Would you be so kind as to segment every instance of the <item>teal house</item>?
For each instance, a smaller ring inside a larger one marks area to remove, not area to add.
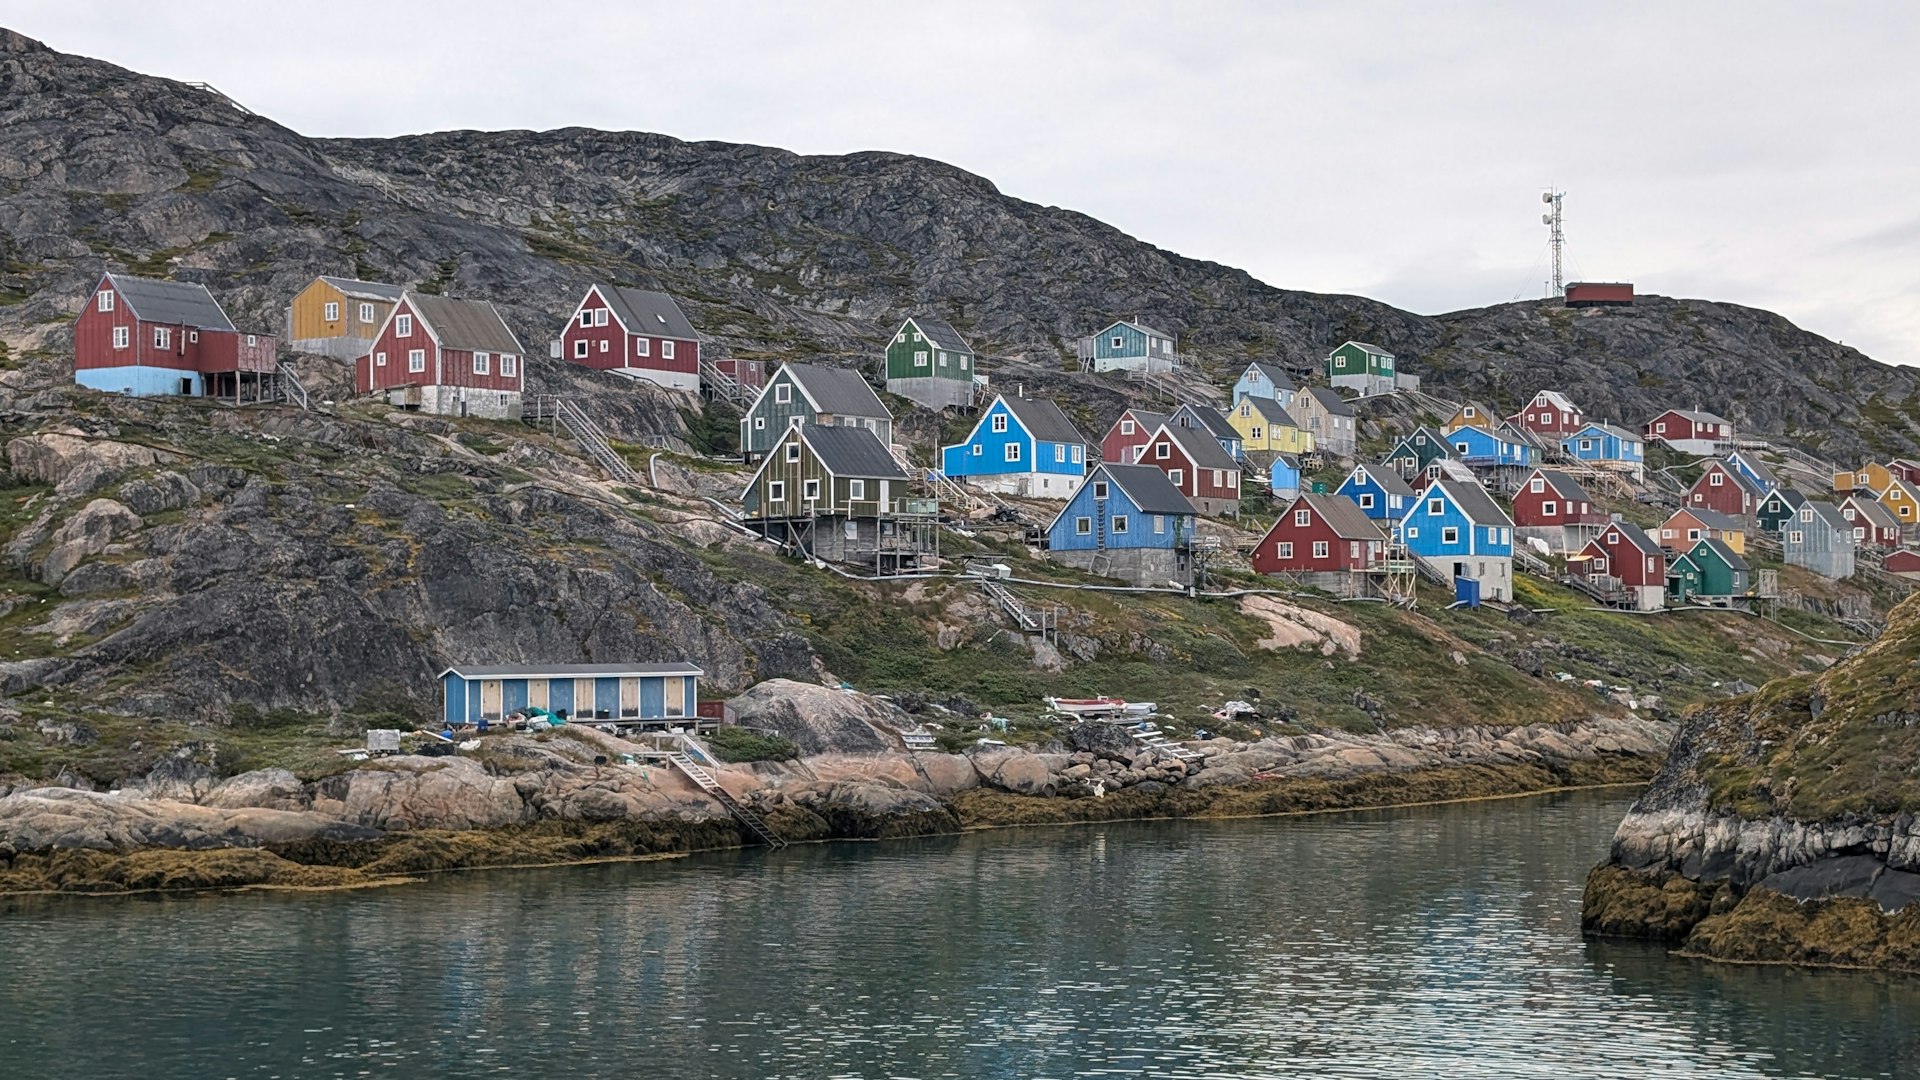
[[[750,462],[760,459],[781,441],[787,429],[801,424],[863,428],[874,433],[884,447],[891,444],[892,415],[863,376],[854,370],[787,362],[768,380],[741,418],[740,445],[743,457]]]
[[[1453,452],[1446,438],[1434,428],[1422,426],[1399,440],[1383,459],[1383,463],[1409,481],[1424,474],[1433,461],[1451,457]]]
[[[1685,554],[1671,561],[1668,570],[1668,593],[1671,601],[1678,603],[1695,597],[1704,602],[1725,602],[1750,592],[1751,572],[1749,564],[1721,539],[1701,539]]]
[[[670,721],[696,716],[701,668],[684,663],[659,664],[574,664],[472,665],[449,667],[439,676],[443,689],[443,721],[450,726],[472,725],[483,719],[491,723],[527,709],[540,709],[578,720]]]
[[[1079,339],[1076,349],[1082,368],[1096,372],[1144,370],[1155,372],[1167,372],[1178,366],[1175,336],[1150,327],[1136,318],[1118,320],[1100,331]]]

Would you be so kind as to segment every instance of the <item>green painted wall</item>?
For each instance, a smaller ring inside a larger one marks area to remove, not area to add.
[[[863,499],[851,499],[852,478],[832,476],[814,455],[810,447],[796,435],[789,437],[799,448],[798,461],[786,461],[786,440],[777,440],[768,447],[772,458],[758,474],[743,499],[743,510],[748,518],[777,517],[803,517],[815,515],[839,514],[857,517],[874,517],[893,512],[893,504],[904,494],[905,482],[887,483],[877,479],[863,479]],[[805,493],[807,481],[819,481],[821,497],[812,504],[810,515]],[[771,485],[776,482],[784,484],[784,501],[771,501]]]
[[[888,380],[937,377],[970,382],[973,376],[974,358],[972,354],[941,350],[919,333],[917,326],[910,320],[888,345],[886,352],[886,376]],[[926,353],[924,366],[917,362],[916,353]]]
[[[1328,373],[1330,377],[1349,375],[1372,375],[1391,376],[1395,373],[1393,357],[1369,353],[1353,343],[1346,343],[1334,350],[1329,356]]]
[[[789,426],[792,417],[801,417],[804,422],[813,422],[814,415],[788,370],[783,367],[774,377],[759,403],[742,418],[741,446],[744,454],[762,455],[778,441]],[[786,402],[778,402],[781,386],[786,386],[790,399]]]

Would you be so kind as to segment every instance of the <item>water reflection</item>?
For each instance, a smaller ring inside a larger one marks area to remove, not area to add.
[[[472,1076],[516,1074],[808,1077],[1900,1076],[1913,1065],[1920,990],[1899,978],[1703,966],[1637,947],[1583,945],[1577,936],[1579,890],[1627,800],[1589,794],[1463,806],[1239,823],[1118,825],[708,856],[674,862],[453,876],[425,886],[355,893],[13,902],[0,918],[0,1076]]]

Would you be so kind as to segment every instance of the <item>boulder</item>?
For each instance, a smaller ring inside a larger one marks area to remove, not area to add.
[[[139,516],[117,501],[102,498],[92,500],[52,534],[53,546],[40,565],[40,579],[50,584],[56,584],[84,559],[105,552],[110,545],[138,530],[144,523]]]
[[[65,433],[53,432],[19,437],[9,442],[6,448],[9,465],[15,475],[26,480],[54,485],[56,493],[69,496],[90,494],[131,471],[174,460],[173,456],[144,446]]]
[[[891,705],[868,695],[783,679],[772,679],[758,684],[730,701],[738,723],[744,727],[771,730],[792,741],[804,755],[835,753],[871,753],[901,748],[894,729],[903,721]]]
[[[1043,757],[1020,750],[1006,747],[990,747],[972,753],[973,766],[984,783],[1016,794],[1035,795],[1048,795],[1053,793],[1052,771]]]
[[[62,788],[36,788],[0,797],[0,846],[22,853],[67,848],[119,851],[153,848],[213,849],[318,840],[365,840],[377,838],[380,832],[320,815],[258,808],[224,809],[168,800],[148,799]]]

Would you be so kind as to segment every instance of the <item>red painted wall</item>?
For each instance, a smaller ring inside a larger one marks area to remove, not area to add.
[[[1530,402],[1516,418],[1518,425],[1525,430],[1543,434],[1570,435],[1587,426],[1583,416],[1576,410],[1569,412],[1561,410],[1543,402]]]
[[[1571,503],[1563,497],[1548,483],[1540,493],[1531,492],[1530,478],[1512,498],[1513,519],[1516,526],[1529,527],[1560,526],[1572,524],[1594,523],[1605,517],[1583,500]],[[1555,502],[1557,512],[1550,517],[1543,512],[1545,502]]]
[[[506,377],[500,374],[500,354],[489,354],[488,375],[476,375],[472,369],[472,351],[438,348],[428,328],[410,304],[403,299],[395,308],[367,353],[356,362],[356,390],[363,394],[411,385],[444,385],[519,392],[523,389],[525,356],[515,355],[515,374]],[[425,370],[414,374],[408,370],[408,354],[413,348],[425,351]],[[401,337],[395,332],[401,315],[414,316],[411,337]],[[385,367],[374,362],[382,350],[388,355]]]
[[[698,372],[699,344],[695,341],[634,332],[639,328],[624,327],[596,288],[591,288],[562,334],[562,357],[569,362],[596,369],[627,367],[687,373]],[[592,314],[600,311],[607,311],[605,325],[582,326],[582,313]],[[673,343],[673,359],[663,358],[663,345]],[[587,344],[587,356],[578,356],[578,345],[581,341]]]
[[[1632,283],[1571,283],[1566,286],[1566,302],[1571,303],[1630,303],[1635,298]]]
[[[1287,509],[1258,545],[1251,560],[1254,571],[1261,573],[1333,571],[1370,568],[1374,561],[1375,546],[1367,541],[1353,541],[1340,537],[1308,504],[1298,503]],[[1312,514],[1311,523],[1306,526],[1296,525],[1294,519],[1296,507]],[[1328,543],[1328,556],[1317,559],[1313,556],[1313,544],[1316,540]],[[1283,560],[1278,554],[1278,545],[1283,542],[1293,543],[1292,556]],[[1354,542],[1358,544],[1358,559],[1352,556]]]
[[[269,335],[254,335],[254,346],[247,346],[245,333],[139,320],[117,292],[113,311],[99,311],[99,294],[113,290],[104,278],[87,302],[75,323],[75,368],[80,369],[121,367],[140,365],[198,372],[273,371],[276,365],[278,339]],[[114,330],[121,326],[129,331],[128,347],[120,349],[113,347]],[[166,329],[170,334],[167,348],[155,346],[155,329]]]
[[[1213,484],[1212,469],[1196,468],[1180,446],[1169,434],[1161,431],[1146,443],[1138,463],[1151,465],[1170,475],[1175,468],[1181,470],[1182,475],[1177,487],[1190,498],[1231,499],[1240,499],[1239,469],[1223,470],[1225,483]],[[1160,445],[1169,446],[1168,458],[1161,459],[1156,456]],[[1211,435],[1201,430],[1195,437],[1212,439]]]
[[[1733,517],[1746,517],[1754,513],[1753,498],[1739,483],[1726,466],[1716,463],[1708,468],[1689,490],[1685,505],[1712,509]],[[1715,476],[1721,477],[1717,487],[1712,481]]]
[[[1647,555],[1634,545],[1618,529],[1609,529],[1602,532],[1588,548],[1597,547],[1607,555],[1611,575],[1619,578],[1624,584],[1637,586],[1664,585],[1666,578],[1666,558],[1662,555]]]
[[[1122,434],[1122,423],[1133,418],[1124,412],[1103,438],[1101,444],[1102,461],[1120,464],[1134,463],[1133,449],[1143,445],[1152,437],[1153,431],[1146,428],[1136,420],[1134,424],[1134,434]]]

